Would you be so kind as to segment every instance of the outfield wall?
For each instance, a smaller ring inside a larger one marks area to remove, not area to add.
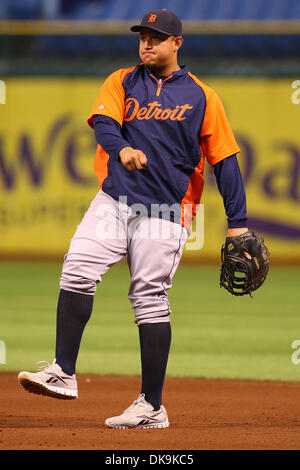
[[[96,144],[93,133],[87,125],[86,120],[103,79],[52,79],[28,77],[5,79],[6,98],[0,109],[0,257],[54,258],[61,257],[66,252],[71,237],[98,188],[93,172],[93,162]],[[264,234],[274,262],[300,263],[300,83],[294,79],[206,78],[205,82],[216,90],[224,103],[231,124],[241,149],[239,160],[246,186],[249,222],[249,227]],[[226,232],[226,220],[222,200],[218,192],[211,169],[206,167],[206,183],[202,202],[204,206],[204,246],[196,250],[186,248],[185,259],[218,261],[220,248]]]

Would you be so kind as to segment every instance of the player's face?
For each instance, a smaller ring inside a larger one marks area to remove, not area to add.
[[[173,36],[168,36],[164,34],[146,29],[141,29],[140,36],[140,40],[139,51],[140,57],[144,64],[152,68],[160,70],[165,70],[177,62],[177,53],[182,42],[182,38],[176,38]]]

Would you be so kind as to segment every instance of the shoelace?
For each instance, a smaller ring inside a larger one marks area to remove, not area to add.
[[[131,410],[137,405],[144,407],[145,407],[145,403],[142,401],[145,396],[144,394],[141,394],[124,412],[126,412]]]
[[[50,363],[46,361],[39,361],[36,363],[36,367],[38,371],[40,371],[44,370],[49,367],[50,367]]]

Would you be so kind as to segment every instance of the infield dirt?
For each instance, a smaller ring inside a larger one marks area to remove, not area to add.
[[[164,391],[164,403],[169,415],[170,427],[166,429],[139,430],[107,429],[104,425],[105,418],[119,414],[137,398],[140,386],[140,377],[78,375],[79,399],[68,401],[59,400],[34,395],[24,391],[17,382],[17,374],[1,373],[0,378],[0,449],[5,450],[193,450],[261,449],[270,450],[278,449],[287,450],[300,449],[300,383],[290,382],[267,382],[197,379],[183,379],[167,378]]]

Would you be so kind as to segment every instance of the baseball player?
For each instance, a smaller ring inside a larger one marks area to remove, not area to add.
[[[171,340],[170,309],[167,292],[171,288],[173,276],[178,266],[203,189],[204,181],[203,176],[205,159],[213,168],[223,200],[228,222],[228,237],[247,232],[246,201],[244,187],[236,156],[239,150],[221,102],[214,90],[204,84],[185,67],[178,65],[178,52],[183,42],[181,21],[173,12],[164,9],[146,12],[139,25],[132,26],[131,31],[139,33],[139,53],[142,64],[118,70],[108,77],[101,88],[88,119],[89,126],[94,130],[98,145],[93,168],[99,181],[99,190],[76,230],[64,259],[57,310],[56,348],[54,361],[35,373],[20,372],[18,378],[22,386],[30,392],[63,399],[72,399],[78,397],[75,367],[83,332],[92,312],[94,295],[98,284],[111,266],[126,256],[131,276],[129,295],[139,333],[142,375],[140,395],[121,415],[106,419],[105,425],[115,428],[164,428],[169,426],[168,414],[162,403],[162,394]]]

